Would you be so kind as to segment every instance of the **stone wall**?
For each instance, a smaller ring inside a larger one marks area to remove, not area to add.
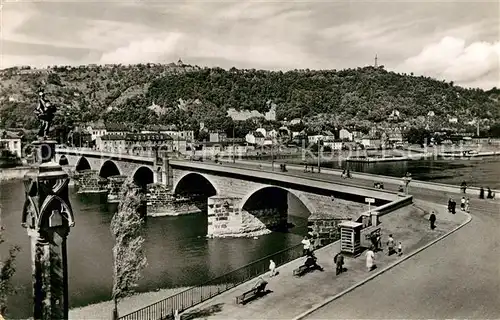
[[[203,212],[207,205],[207,198],[191,197],[180,197],[173,194],[170,188],[161,184],[150,184],[148,187],[148,193],[146,194],[148,210],[148,216],[173,216],[196,213]]]
[[[312,229],[313,234],[314,234],[318,237],[316,241],[317,245],[324,246],[337,240],[340,238],[340,231],[338,226],[341,222],[346,220],[332,218],[334,217],[322,214],[317,214],[309,217],[308,222],[308,227]]]
[[[239,208],[239,203],[242,199],[235,197],[213,196],[208,198],[208,208],[207,212],[208,222],[208,228],[207,237],[222,237],[241,236],[242,222],[242,215]]]
[[[75,186],[79,194],[80,193],[92,193],[103,192],[107,191],[107,179],[99,177],[97,170],[88,170],[90,171],[81,172],[74,175],[75,182]]]

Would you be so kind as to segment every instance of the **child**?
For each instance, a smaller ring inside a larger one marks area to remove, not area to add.
[[[270,273],[270,277],[272,277],[276,275],[277,273],[276,269],[276,265],[274,261],[271,258],[269,267]]]
[[[402,242],[399,242],[398,245],[397,249],[398,255],[399,256],[401,256],[403,254],[402,251]]]

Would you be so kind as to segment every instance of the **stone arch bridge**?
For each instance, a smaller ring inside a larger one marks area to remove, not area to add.
[[[272,172],[238,166],[179,160],[165,160],[127,155],[116,155],[93,151],[78,151],[59,148],[56,152],[56,158],[62,165],[66,163],[76,171],[87,170],[94,170],[103,178],[115,175],[134,176],[134,180],[149,183],[155,182],[165,184],[174,195],[191,196],[200,196],[207,205],[208,235],[217,237],[234,236],[256,236],[287,226],[288,206],[287,197],[291,196],[299,200],[310,214],[308,218],[310,225],[325,238],[333,239],[337,237],[338,223],[348,220],[360,221],[367,211],[366,198],[373,198],[375,202],[371,207],[375,210],[391,210],[412,203],[412,196],[401,197],[395,193],[378,189],[355,186],[344,183],[335,183],[318,178],[301,176],[290,173]]]
[[[82,172],[90,170],[96,173],[99,177],[106,178],[120,175],[133,177],[135,182],[139,185],[145,185],[151,183],[162,182],[162,167],[154,158],[129,155],[121,155],[88,150],[68,149],[56,149],[56,155],[55,160],[64,167],[69,167],[75,172]]]
[[[222,165],[199,162],[170,160],[167,168],[171,174],[172,191],[177,194],[205,194],[208,199],[208,234],[214,236],[237,236],[243,234],[251,236],[262,234],[286,224],[287,216],[287,196],[290,194],[301,202],[310,214],[308,219],[311,225],[319,224],[314,228],[326,238],[337,238],[338,223],[348,220],[360,221],[367,211],[366,198],[373,198],[375,203],[371,205],[387,211],[411,203],[412,197],[401,197],[395,193],[373,188],[366,188],[301,176],[239,167],[226,164]],[[321,224],[329,228],[320,228]]]

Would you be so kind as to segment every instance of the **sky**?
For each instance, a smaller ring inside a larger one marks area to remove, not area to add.
[[[225,0],[213,1],[146,1],[107,1],[67,0],[55,1],[33,0],[3,0],[1,6],[0,69],[23,64],[41,68],[48,65],[70,65],[119,63],[126,64],[154,62],[159,63],[177,62],[180,57],[184,63],[194,65],[278,70],[301,69],[340,69],[361,67],[374,64],[375,54],[379,64],[390,70],[434,77],[467,87],[491,88],[500,86],[500,1],[407,1],[333,1],[319,0],[297,1],[229,1]]]

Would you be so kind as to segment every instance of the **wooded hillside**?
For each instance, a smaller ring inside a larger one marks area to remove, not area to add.
[[[1,71],[0,104],[0,127],[33,127],[36,123],[33,112],[36,102],[36,91],[43,86],[49,99],[59,107],[58,125],[69,126],[76,122],[94,121],[100,119],[116,122],[130,122],[138,124],[177,124],[183,127],[197,127],[199,120],[214,129],[228,129],[232,124],[226,117],[227,108],[267,111],[269,100],[277,105],[277,119],[319,117],[339,125],[386,121],[393,110],[399,110],[402,120],[417,125],[432,110],[435,114],[435,122],[442,123],[450,117],[458,117],[459,122],[488,118],[494,122],[500,121],[500,90],[464,89],[453,84],[428,78],[396,73],[373,67],[341,70],[298,70],[283,72],[211,68],[171,64],[167,65],[143,64],[130,66],[113,65],[108,66],[56,67],[48,69],[26,69],[14,68]],[[158,106],[150,107],[153,103]]]

